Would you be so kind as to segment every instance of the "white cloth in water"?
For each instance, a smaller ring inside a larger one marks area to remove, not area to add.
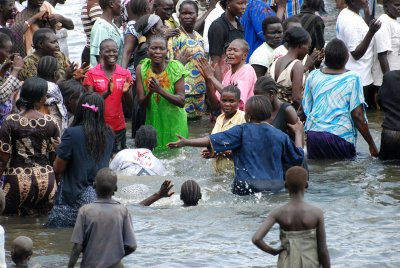
[[[126,175],[135,175],[139,176],[144,175],[154,175],[165,176],[166,171],[161,161],[153,155],[151,151],[147,149],[126,149],[119,152],[110,163],[110,168],[116,172],[120,172]]]

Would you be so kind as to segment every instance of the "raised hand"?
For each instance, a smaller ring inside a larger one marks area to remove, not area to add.
[[[162,184],[158,192],[157,193],[161,198],[165,197],[169,197],[173,195],[175,193],[173,192],[169,192],[174,185],[171,180],[165,180]]]
[[[128,92],[130,88],[131,84],[128,77],[126,77],[123,87],[122,91],[124,92],[122,93]]]
[[[195,62],[196,67],[197,67],[202,75],[205,79],[210,79],[213,77],[214,77],[215,68],[209,64],[207,60],[203,57],[199,57]]]
[[[374,34],[379,30],[381,26],[381,22],[376,19],[375,19],[371,20],[371,21],[369,25],[369,33],[370,31],[373,35]]]
[[[90,65],[84,62],[80,67],[75,69],[73,72],[73,78],[78,81],[79,81],[83,80],[86,76],[85,77],[86,72],[90,69]]]
[[[191,60],[193,56],[193,52],[188,52],[190,51],[186,48],[182,51],[181,51],[178,49],[174,54],[175,59],[180,61],[183,65],[185,65]]]

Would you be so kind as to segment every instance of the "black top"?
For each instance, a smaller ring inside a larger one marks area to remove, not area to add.
[[[397,71],[391,71],[387,73],[383,76],[383,82],[378,94],[378,101],[381,107],[384,112],[385,116],[382,126],[383,128],[391,130],[400,131],[400,93],[399,89],[400,79],[400,71],[396,70]]]
[[[77,126],[67,128],[63,134],[61,142],[57,150],[57,156],[62,159],[68,162],[66,169],[62,175],[63,184],[62,185],[61,193],[57,193],[62,195],[61,202],[64,203],[70,204],[74,203],[77,197],[89,186],[93,184],[95,177],[99,169],[110,166],[109,165],[113,147],[114,139],[112,132],[110,131],[105,147],[104,152],[99,162],[96,162],[87,149],[87,144],[83,126],[82,124]]]
[[[316,15],[311,12],[305,11],[300,11],[302,12],[298,15],[297,15],[300,20],[303,27],[310,35],[312,40],[311,46],[309,52],[309,54],[311,54],[315,48],[319,50],[323,48],[324,48],[325,44],[324,35],[324,30],[325,26],[324,22],[320,17]]]
[[[235,28],[228,20],[224,12],[220,17],[213,22],[210,27],[208,33],[209,48],[209,52],[210,56],[222,56],[225,52],[226,49],[233,40],[238,39],[244,39],[244,32],[241,25],[239,19],[235,18],[238,28]]]
[[[287,134],[287,123],[285,117],[285,112],[287,107],[291,105],[287,103],[282,103],[282,104],[278,112],[273,120],[271,124],[276,128],[281,130],[282,131]]]

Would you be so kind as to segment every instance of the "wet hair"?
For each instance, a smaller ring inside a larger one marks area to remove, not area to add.
[[[58,68],[58,62],[56,58],[52,56],[45,56],[41,57],[38,63],[37,70],[37,76],[46,80],[47,81],[53,81],[58,75],[57,76]]]
[[[152,150],[156,147],[157,143],[157,132],[153,126],[149,125],[143,125],[136,131],[135,140],[135,147],[138,148],[145,148],[151,150]]]
[[[109,39],[105,39],[100,43],[99,47],[99,51],[102,51],[104,47],[105,44],[110,42],[111,44],[111,42],[115,44],[118,49],[118,46],[116,42],[112,39],[107,38]]]
[[[117,175],[114,171],[109,168],[101,168],[97,173],[95,177],[95,181],[94,186],[96,193],[98,197],[107,197],[113,195],[117,188]]]
[[[308,178],[308,174],[307,170],[302,167],[298,166],[293,166],[286,171],[285,178],[285,186],[288,190],[291,193],[295,193],[305,189],[309,186],[307,182]]]
[[[23,84],[20,91],[20,96],[18,100],[16,101],[16,105],[18,109],[24,108],[28,110],[30,109],[34,109],[34,105],[38,102],[47,94],[48,86],[47,82],[43,79],[38,77],[33,77],[26,79]]]
[[[28,237],[24,236],[18,236],[17,238],[13,240],[12,244],[11,257],[14,263],[17,265],[21,264],[29,260],[33,253],[32,248],[33,248],[33,244],[32,240]]]
[[[236,86],[232,85],[227,85],[229,86],[224,87],[221,92],[221,97],[222,95],[222,94],[226,92],[233,93],[235,95],[235,99],[240,100],[241,93],[240,89]]]
[[[276,23],[282,24],[281,20],[278,17],[274,16],[269,16],[265,18],[262,23],[262,30],[264,34],[265,35],[267,31],[268,26],[272,24],[278,24]]]
[[[15,39],[10,30],[6,28],[0,28],[0,48],[4,48],[6,43],[11,41],[11,42],[14,46],[15,40]]]
[[[254,94],[257,95],[261,95],[266,96],[271,90],[277,93],[277,88],[276,83],[271,76],[262,76],[257,79],[257,80],[254,87]]]
[[[192,5],[194,8],[197,15],[199,10],[197,3],[196,5],[196,1],[188,0],[186,0],[182,2],[179,7],[179,13],[181,13],[181,9],[182,9],[184,5]]]
[[[32,41],[33,47],[36,49],[38,49],[39,44],[44,42],[44,41],[48,39],[48,35],[50,34],[54,34],[54,33],[51,29],[47,28],[40,28],[33,34]]]
[[[181,189],[180,199],[184,202],[184,205],[189,206],[194,206],[198,205],[198,202],[202,197],[200,186],[199,187],[198,183],[193,180],[187,180],[182,184]]]
[[[136,32],[146,37],[148,36],[148,33],[151,33],[151,29],[152,29],[157,26],[158,22],[154,24],[154,26],[149,29],[146,31],[145,31],[149,23],[149,18],[151,15],[159,17],[157,15],[153,14],[147,14],[138,19],[134,26]],[[161,21],[161,18],[158,19]]]
[[[251,120],[257,121],[259,122],[267,120],[271,117],[272,106],[270,102],[266,96],[261,95],[257,95],[252,97],[246,102],[245,109],[246,114],[250,117]]]
[[[93,92],[89,93],[85,93],[79,98],[77,106],[75,112],[74,119],[71,126],[83,125],[84,132],[86,139],[87,148],[90,154],[96,162],[99,162],[104,153],[107,142],[108,137],[113,134],[110,128],[105,122],[104,115],[104,100],[98,93]],[[81,106],[86,103],[90,104],[88,105],[93,105],[98,108],[97,112],[87,108]]]
[[[147,0],[130,0],[129,5],[130,11],[131,9],[132,14],[139,15],[143,15],[148,13],[149,1]]]
[[[167,40],[165,36],[161,35],[154,35],[150,37],[147,41],[148,45],[150,46],[151,43],[156,40],[163,40],[165,43],[167,47]]]
[[[313,11],[319,11],[319,10],[321,6],[322,1],[320,0],[304,0],[302,6],[302,10],[307,9]]]
[[[60,90],[64,100],[64,103],[66,103],[72,96],[77,95],[82,93],[80,92],[84,92],[85,88],[83,87],[81,83],[74,79],[68,79],[70,80],[65,80],[59,83],[58,84]]]
[[[238,39],[234,39],[231,43],[235,42],[235,41],[240,43],[242,46],[242,50],[246,53],[248,53],[250,49],[248,42],[246,40],[239,38]]]
[[[291,23],[297,23],[301,24],[301,20],[297,17],[295,16],[291,16],[293,17],[290,17],[284,20],[283,25],[283,30],[285,33],[288,29],[288,25]]]
[[[330,68],[335,69],[339,69],[344,68],[347,62],[348,58],[348,50],[345,44],[342,40],[335,38],[334,38],[326,45],[325,50],[325,65]]]
[[[310,38],[309,34],[304,28],[298,27],[292,27],[286,31],[284,35],[284,40],[288,45],[290,47],[295,48],[301,45],[306,44],[307,44]]]

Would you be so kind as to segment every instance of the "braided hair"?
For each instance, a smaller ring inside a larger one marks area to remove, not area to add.
[[[196,181],[192,180],[187,180],[182,184],[180,197],[182,201],[183,201],[185,206],[194,206],[198,205],[198,201],[200,200],[202,196],[200,187]]]
[[[46,80],[47,81],[55,82],[56,79],[57,81],[58,75],[58,62],[56,58],[52,56],[45,56],[41,57],[38,63],[37,70],[37,76]]]

